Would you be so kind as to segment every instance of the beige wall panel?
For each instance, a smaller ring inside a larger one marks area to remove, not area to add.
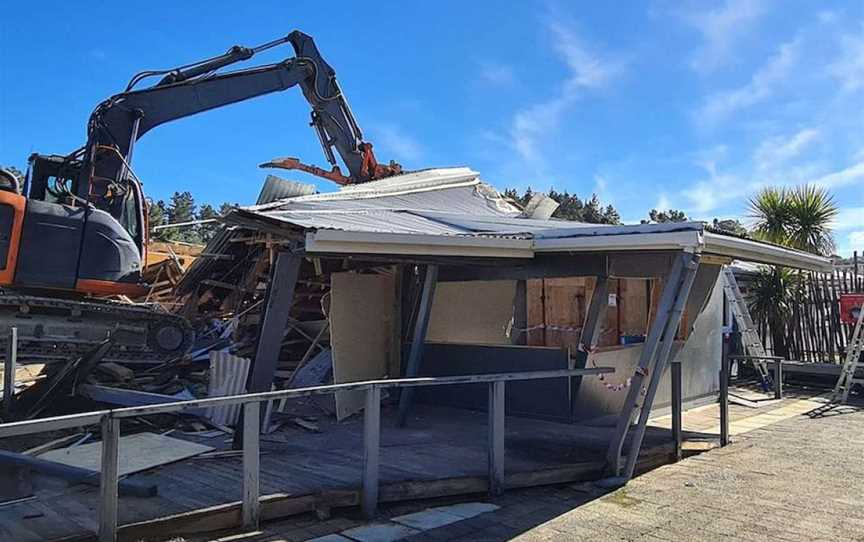
[[[386,376],[394,348],[393,320],[396,295],[394,275],[379,275],[348,273],[334,273],[331,278],[331,299],[330,303],[331,343],[333,357],[334,383],[342,383],[376,379]],[[361,391],[336,392],[337,419],[341,420],[362,409],[365,392]]]
[[[514,297],[516,290],[516,281],[496,281],[441,282],[436,287],[427,339],[431,342],[465,343],[497,345],[511,345],[511,340],[507,335],[507,327],[513,316]]]

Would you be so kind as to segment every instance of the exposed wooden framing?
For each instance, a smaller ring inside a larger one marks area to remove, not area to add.
[[[409,378],[418,376],[425,342],[438,276],[438,265],[427,265],[418,312],[415,324],[412,342],[405,372],[405,376]],[[409,388],[402,391],[400,397],[397,423],[401,427],[405,425],[410,410],[413,397],[413,390]]]
[[[244,403],[243,430],[243,469],[242,492],[242,526],[251,530],[257,530],[260,523],[260,484],[259,480],[260,474],[260,402],[255,402]]]
[[[682,378],[682,366],[680,360],[673,360],[670,366],[671,392],[671,421],[672,437],[674,448],[675,461],[680,461],[682,458],[682,419],[683,401]]]
[[[362,487],[361,507],[364,515],[368,520],[375,516],[377,509],[379,493],[380,428],[380,407],[381,397],[380,388],[373,386],[366,390],[363,433],[364,445]]]
[[[17,352],[18,340],[17,327],[11,327],[10,329],[4,364],[3,397],[2,409],[5,417],[11,417],[13,410],[13,405],[15,389],[15,380],[17,367]]]
[[[675,337],[679,327],[687,300],[699,267],[700,256],[683,253],[681,259],[683,270],[680,283],[669,283],[674,287],[675,297],[662,338],[662,342],[653,365],[648,370],[650,376],[648,386],[639,409],[639,418],[630,443],[624,475],[625,479],[629,480],[633,475],[650,413],[658,387],[670,356]]]
[[[489,403],[488,408],[488,444],[489,492],[491,496],[499,495],[503,492],[505,476],[504,466],[505,462],[505,415],[506,383],[502,381],[489,383],[488,388]]]
[[[101,423],[102,443],[100,489],[99,512],[98,516],[99,522],[99,542],[117,542],[118,515],[119,452],[120,438],[120,420],[112,417],[110,413],[103,416]]]

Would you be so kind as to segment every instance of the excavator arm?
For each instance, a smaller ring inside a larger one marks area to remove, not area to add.
[[[365,182],[401,172],[399,164],[379,165],[375,159],[371,144],[363,141],[362,134],[335,77],[335,72],[321,56],[311,37],[297,30],[287,36],[252,49],[236,46],[223,55],[188,66],[163,72],[143,72],[133,77],[126,91],[104,101],[93,111],[88,124],[88,139],[84,149],[82,173],[72,190],[78,197],[88,199],[95,185],[121,181],[127,175],[136,141],[150,130],[162,124],[209,110],[287,89],[299,85],[311,107],[312,126],[316,131],[327,159],[333,168],[330,172],[300,163],[295,159],[282,159],[269,163],[274,167],[288,167],[318,174],[342,184]],[[219,72],[223,67],[252,58],[256,53],[290,41],[296,56],[279,63],[229,72]],[[161,74],[163,79],[151,87],[133,90],[142,80]],[[339,168],[333,149],[339,154],[348,171],[344,176]]]

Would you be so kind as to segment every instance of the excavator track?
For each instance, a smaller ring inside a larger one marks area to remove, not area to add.
[[[192,346],[194,335],[191,325],[182,317],[145,307],[98,299],[62,299],[23,294],[19,292],[0,290],[0,329],[18,328],[18,360],[22,363],[47,363],[68,360],[87,353],[108,336],[114,338],[114,345],[103,360],[116,362],[153,364],[171,361],[187,353]]]

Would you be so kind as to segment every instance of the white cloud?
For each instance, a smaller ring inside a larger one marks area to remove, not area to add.
[[[864,206],[860,206],[858,207],[851,207],[841,208],[832,222],[831,226],[834,230],[841,231],[864,227]]]
[[[381,123],[372,127],[371,131],[374,136],[373,142],[380,146],[382,152],[376,152],[376,157],[381,160],[387,160],[394,159],[398,161],[403,160],[413,162],[419,161],[423,157],[424,153],[422,145],[409,135],[397,124]]]
[[[558,22],[552,22],[548,24],[548,29],[554,40],[554,47],[567,64],[572,73],[566,84],[567,89],[574,90],[580,88],[597,88],[605,85],[622,71],[624,65],[620,60],[602,57],[597,53],[589,49],[577,35],[573,29]]]
[[[491,85],[498,86],[507,86],[512,85],[515,81],[515,76],[513,67],[509,65],[488,61],[480,62],[480,69],[479,76],[482,81]]]
[[[864,23],[859,34],[846,34],[840,37],[841,52],[838,58],[827,67],[828,74],[838,80],[845,91],[850,92],[864,89]]]
[[[799,131],[790,137],[776,136],[763,141],[755,151],[753,159],[756,170],[762,172],[775,168],[797,157],[811,145],[819,139],[820,133],[818,129],[808,128]]]
[[[671,201],[666,193],[661,193],[656,203],[653,208],[659,210],[668,210],[673,208]]]
[[[854,231],[849,233],[847,237],[848,241],[848,247],[847,254],[851,254],[852,252],[857,250],[859,253],[864,252],[864,229],[859,231]]]
[[[858,182],[864,184],[864,160],[841,170],[824,175],[810,181],[812,184],[826,188],[836,188]]]
[[[795,40],[782,44],[765,65],[755,72],[748,83],[738,88],[720,92],[710,95],[696,114],[696,120],[701,124],[710,126],[722,121],[740,110],[745,109],[765,100],[773,94],[777,86],[785,80],[798,59],[800,51],[800,38]]]
[[[608,58],[592,50],[584,44],[573,29],[556,21],[547,23],[546,29],[554,40],[553,44],[554,48],[568,66],[570,74],[562,83],[557,94],[548,100],[531,105],[515,113],[509,131],[511,145],[523,160],[536,162],[542,160],[542,154],[539,149],[540,140],[555,130],[559,124],[562,116],[580,96],[583,90],[603,87],[622,72],[624,64],[620,59]]]
[[[719,8],[711,10],[705,10],[702,3],[698,3],[697,11],[683,15],[684,20],[701,33],[705,42],[705,46],[694,54],[691,60],[691,67],[696,71],[703,74],[711,72],[729,62],[735,47],[741,40],[742,36],[749,32],[757,21],[766,11],[766,2],[759,0],[726,0]]]

